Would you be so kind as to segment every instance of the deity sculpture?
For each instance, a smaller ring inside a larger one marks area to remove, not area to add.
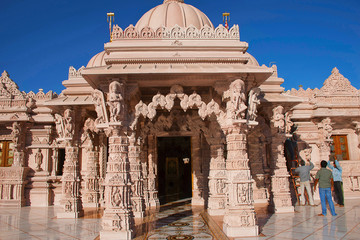
[[[273,122],[275,128],[278,128],[278,132],[280,133],[284,133],[285,129],[285,117],[283,113],[284,109],[282,106],[278,106],[273,109],[273,116],[271,121]]]
[[[120,114],[122,113],[123,109],[123,97],[121,93],[122,91],[122,86],[119,82],[115,81],[109,85],[109,92],[107,105],[108,104],[110,108],[110,118],[112,122],[116,122],[120,121],[121,117]]]
[[[231,100],[227,102],[227,111],[229,115],[230,118],[235,120],[244,119],[245,117],[245,111],[247,108],[246,103],[245,105],[246,100],[245,93],[245,85],[243,81],[239,79],[234,81],[230,84],[229,90],[227,90],[224,94],[224,99],[229,99]]]
[[[95,110],[97,114],[97,118],[95,121],[96,124],[99,124],[106,123],[107,118],[107,114],[105,106],[104,94],[99,90],[96,89],[92,94],[93,102],[94,100]]]
[[[260,102],[259,97],[258,99],[260,93],[260,89],[259,88],[255,88],[251,90],[249,94],[248,107],[248,113],[247,117],[249,121],[255,121],[255,120],[257,117],[257,105],[261,103]]]
[[[292,113],[290,112],[286,112],[285,115],[285,132],[286,134],[290,134],[291,132],[292,126],[295,124],[291,121],[291,117]]]
[[[42,170],[41,168],[43,157],[42,152],[41,154],[41,149],[39,148],[36,153],[35,155],[36,171],[38,172]]]
[[[73,111],[70,109],[66,109],[64,112],[64,116],[63,120],[64,126],[65,137],[70,138],[72,138],[74,134],[74,128],[73,115]]]

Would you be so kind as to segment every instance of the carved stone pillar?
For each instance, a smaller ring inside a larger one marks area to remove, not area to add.
[[[160,203],[158,197],[158,192],[156,188],[156,181],[157,169],[156,154],[156,150],[155,137],[150,135],[148,137],[148,170],[149,168],[148,175],[148,181],[149,197],[150,207],[156,207],[160,206]]]
[[[148,149],[147,148],[147,144],[144,143],[147,141],[141,141],[140,153],[141,165],[143,181],[143,189],[144,203],[146,208],[149,208],[150,206],[149,195],[148,176],[148,172],[147,153]]]
[[[193,167],[194,177],[193,175],[194,182],[193,180],[192,201],[192,205],[204,205],[204,181],[203,170],[204,166],[202,166],[203,162],[202,163],[202,158],[200,150],[201,148],[200,138],[197,136],[192,138],[192,159],[197,159],[197,161],[192,161]]]
[[[211,158],[210,162],[209,181],[209,192],[208,209],[208,213],[213,216],[220,215],[225,215],[225,209],[227,200],[226,197],[226,168],[224,154],[224,146],[221,144],[211,144],[210,146]],[[216,141],[209,141],[210,143]]]
[[[92,150],[88,149],[87,154],[87,169],[85,179],[85,187],[83,195],[83,200],[85,208],[86,207],[99,207],[100,205],[99,181],[99,152],[96,150]]]
[[[140,146],[136,143],[135,134],[134,132],[129,139],[130,144],[129,147],[129,158],[130,166],[131,188],[131,196],[132,210],[136,218],[140,218],[144,217],[144,213],[145,205],[144,200],[143,181],[141,164],[140,157]]]
[[[104,185],[105,185],[105,209],[102,221],[102,226],[103,228],[100,234],[100,239],[131,239],[133,226],[134,224],[132,214],[130,198],[131,182],[130,183],[128,151],[129,143],[128,138],[122,130],[120,126],[114,126],[110,137],[109,138],[109,154],[107,168],[107,172]]]
[[[78,147],[67,146],[65,149],[65,159],[63,171],[63,175],[61,180],[62,182],[62,198],[59,203],[64,207],[64,212],[58,213],[57,216],[59,218],[77,218],[83,216],[83,211],[81,199],[80,194],[80,171],[79,166],[78,151],[79,151]]]
[[[13,144],[14,144],[14,157],[12,166],[17,167],[23,167],[24,165],[24,155],[25,157],[24,150],[24,149],[26,129],[22,123],[14,122],[10,128],[12,131],[11,135]]]
[[[226,211],[223,222],[223,229],[226,235],[230,237],[251,236],[257,236],[259,232],[254,209],[253,192],[252,187],[253,183],[248,162],[249,161],[247,153],[247,124],[238,122],[231,126],[223,128],[226,134],[227,150],[226,170],[227,172],[227,184],[228,188],[227,190],[228,204],[226,208]]]
[[[271,168],[272,175],[271,180],[271,187],[272,197],[270,200],[270,210],[277,213],[294,212],[294,208],[292,205],[290,190],[289,174],[287,170],[286,163],[286,159],[284,155],[284,144],[286,139],[285,130],[285,117],[283,111],[284,110],[282,106],[279,106],[273,109],[272,126],[271,130],[273,135],[271,146],[272,159]]]

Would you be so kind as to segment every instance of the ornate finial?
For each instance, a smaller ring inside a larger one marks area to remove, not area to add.
[[[332,71],[333,74],[335,74],[339,73],[339,70],[335,67]]]
[[[225,23],[225,28],[229,30],[229,26],[228,22],[230,22],[230,13],[224,12],[226,13],[221,14],[223,15],[223,20]]]
[[[107,20],[109,24],[110,40],[111,43],[112,41],[112,24],[114,20],[114,13],[110,12],[108,13],[107,14]]]
[[[179,2],[184,3],[184,0],[164,0],[163,4],[164,2],[164,4],[170,2],[174,2],[172,1],[176,2]]]

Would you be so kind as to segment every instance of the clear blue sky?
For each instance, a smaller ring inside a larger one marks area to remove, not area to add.
[[[222,23],[222,12],[231,12],[231,26],[237,23],[240,27],[240,39],[249,43],[249,52],[262,64],[269,65],[271,61],[277,63],[279,76],[285,79],[283,86],[287,89],[296,88],[301,84],[306,88],[320,88],[335,66],[350,80],[353,86],[360,89],[360,0],[354,0],[221,0],[185,0],[185,3],[193,5],[205,13],[216,27]],[[40,87],[46,91],[53,90],[59,93],[64,89],[61,82],[67,78],[69,66],[80,67],[87,64],[91,57],[102,50],[109,37],[106,13],[110,11],[115,12],[115,23],[124,29],[131,24],[135,24],[145,12],[162,3],[162,0],[110,0],[106,1],[80,0],[1,0],[0,17],[0,71],[6,70],[22,91],[31,91],[37,92]]]

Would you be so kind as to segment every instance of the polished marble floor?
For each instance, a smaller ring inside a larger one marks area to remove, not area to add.
[[[296,213],[282,214],[269,214],[264,206],[256,204],[256,208],[261,234],[256,238],[235,238],[239,239],[325,239],[329,240],[336,239],[360,239],[360,199],[356,200],[348,200],[343,208],[336,207],[337,216],[333,217],[329,214],[325,217],[316,216],[321,210],[320,205],[315,207],[307,206],[296,206]],[[25,207],[20,209],[16,208],[0,208],[0,239],[25,239],[86,239],[93,240],[99,238],[101,210],[87,210],[84,218],[78,219],[56,219],[56,212],[61,209],[57,207]],[[202,240],[209,239],[217,239],[224,240],[228,239],[221,231],[221,220],[209,217],[201,207],[191,207],[188,200],[163,206],[158,211],[150,213],[142,222],[136,222],[136,240],[153,239],[176,240],[181,239],[185,240],[190,239]]]

